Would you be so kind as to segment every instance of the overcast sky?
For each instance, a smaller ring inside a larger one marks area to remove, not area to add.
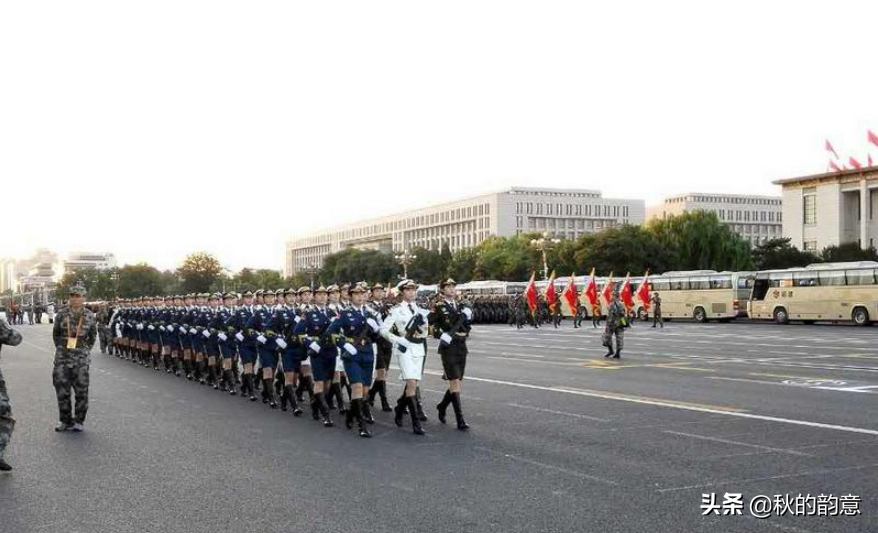
[[[865,129],[878,129],[878,86],[876,76],[878,3],[872,2],[692,2],[338,1],[329,2],[115,1],[4,2],[0,8],[0,203],[0,256],[25,256],[35,248],[115,252],[122,263],[145,261],[166,269],[176,267],[188,251],[207,250],[233,270],[244,266],[282,268],[285,239],[294,234],[514,185],[595,188],[609,197],[641,198],[654,205],[664,196],[689,191],[778,194],[770,180],[825,171],[824,138],[832,139],[840,153],[866,157]]]

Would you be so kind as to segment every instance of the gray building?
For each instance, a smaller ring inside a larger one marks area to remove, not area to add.
[[[386,252],[399,253],[418,247],[437,250],[447,243],[452,252],[475,246],[491,236],[509,236],[533,232],[546,233],[551,237],[574,239],[581,235],[624,224],[643,224],[645,208],[643,200],[607,199],[597,190],[512,187],[508,189],[393,215],[363,221],[292,238],[286,244],[284,273],[288,276],[321,267],[324,256],[349,248],[374,249]]]

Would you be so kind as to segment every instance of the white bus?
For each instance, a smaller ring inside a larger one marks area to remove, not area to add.
[[[791,320],[801,320],[807,323],[818,321],[851,321],[858,325],[867,325],[878,319],[878,262],[859,262],[814,264],[801,268],[761,271],[757,273],[748,305],[750,319],[774,320],[777,324],[786,324]]]
[[[662,317],[668,319],[681,318],[692,319],[702,324],[711,320],[727,321],[746,316],[748,299],[755,276],[755,272],[719,272],[712,270],[698,270],[696,271],[674,271],[655,276],[650,276],[651,293],[659,293],[662,303]],[[635,297],[636,316],[645,320],[649,314],[644,305]],[[639,277],[634,288],[635,294],[643,278]]]

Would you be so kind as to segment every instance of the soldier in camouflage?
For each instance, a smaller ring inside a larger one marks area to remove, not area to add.
[[[53,373],[53,384],[56,390],[60,419],[55,431],[61,432],[71,430],[77,432],[82,431],[88,407],[88,397],[90,353],[97,336],[96,318],[92,312],[84,308],[85,288],[78,286],[70,288],[70,298],[69,305],[55,317],[53,332],[53,338],[56,349]],[[75,397],[75,415],[71,405],[71,388]]]
[[[4,457],[5,451],[10,439],[15,425],[15,421],[13,417],[5,382],[1,369],[0,372],[0,472],[9,471],[13,468],[5,461]],[[0,318],[0,347],[5,344],[12,346],[16,346],[22,342],[22,336],[16,331],[2,318]]]

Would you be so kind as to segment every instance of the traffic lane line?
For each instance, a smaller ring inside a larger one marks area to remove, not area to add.
[[[719,437],[708,436],[676,431],[666,430],[662,433],[673,435],[686,437],[694,439],[727,444],[743,447],[758,449],[771,453],[780,453],[806,457],[812,457],[814,456],[800,451],[784,448],[779,448],[742,442]]]

